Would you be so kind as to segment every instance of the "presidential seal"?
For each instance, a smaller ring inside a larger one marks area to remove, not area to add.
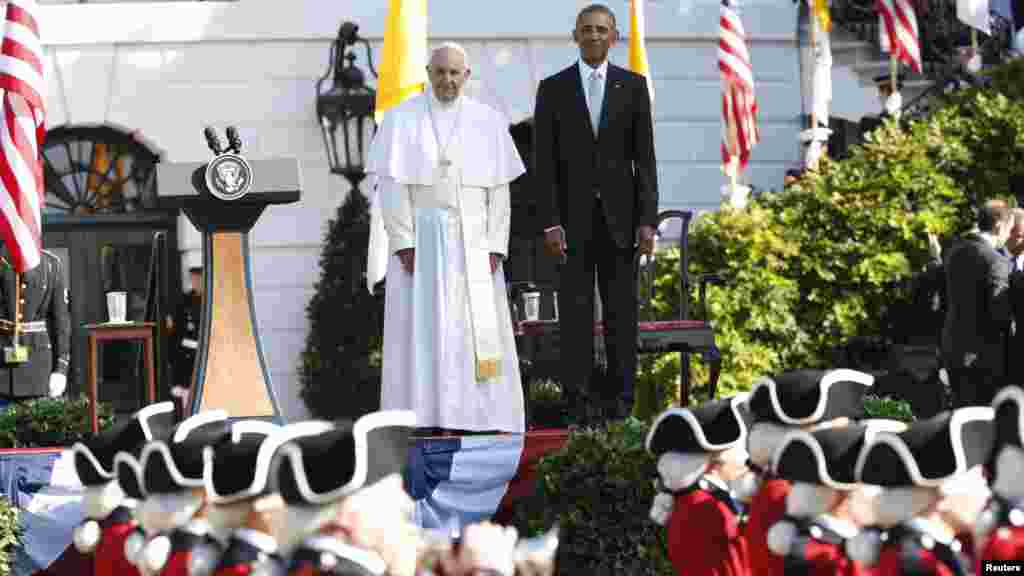
[[[208,165],[205,172],[205,180],[208,190],[216,197],[224,201],[238,200],[250,191],[252,183],[252,170],[249,164],[241,155],[226,153],[215,157]]]

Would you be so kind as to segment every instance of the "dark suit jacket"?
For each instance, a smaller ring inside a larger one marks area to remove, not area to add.
[[[570,242],[586,242],[592,238],[592,209],[596,191],[600,192],[610,233],[618,246],[625,248],[633,245],[636,228],[641,225],[656,225],[658,194],[650,100],[644,77],[609,63],[598,137],[594,137],[578,65],[574,64],[541,82],[538,89],[534,119],[533,182],[538,194],[537,214],[543,228],[562,225]]]
[[[1002,376],[1005,369],[1005,345],[1010,319],[1009,279],[1010,265],[1008,258],[1000,254],[980,236],[970,232],[946,257],[947,313],[943,327],[942,346],[944,356],[957,368],[962,367],[967,354],[977,354],[976,366],[992,370],[994,375]]]

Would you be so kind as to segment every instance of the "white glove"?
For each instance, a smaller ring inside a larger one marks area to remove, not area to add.
[[[936,235],[928,231],[929,254],[932,258],[937,260],[941,260],[941,245]]]
[[[899,113],[902,107],[902,95],[898,92],[894,92],[889,95],[884,104],[884,108],[887,113],[891,115],[895,115]]]
[[[67,380],[66,375],[54,372],[50,374],[49,385],[49,396],[53,398],[61,396],[65,392]]]

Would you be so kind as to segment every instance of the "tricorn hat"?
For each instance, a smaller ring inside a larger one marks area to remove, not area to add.
[[[864,416],[863,398],[874,383],[874,377],[868,373],[847,369],[827,370],[801,370],[786,372],[774,377],[767,377],[758,382],[750,394],[749,406],[756,420],[774,421],[786,425],[803,426],[843,417],[858,419]]]
[[[858,482],[886,487],[937,487],[987,461],[993,445],[995,432],[992,407],[974,406],[941,413],[927,420],[913,423],[903,432],[878,434],[863,448],[856,465],[855,476]]]
[[[203,482],[209,502],[220,505],[231,503],[267,494],[270,488],[269,473],[274,456],[283,444],[298,437],[323,433],[332,428],[332,424],[324,421],[308,421],[282,426],[259,420],[233,422],[230,432],[217,445],[203,447]]]
[[[1019,447],[1024,447],[1024,389],[1017,386],[1006,386],[998,393],[993,401],[994,414],[996,430],[996,445],[1000,447],[1007,444]]]
[[[126,498],[137,500],[142,500],[147,496],[144,485],[142,465],[136,455],[131,452],[120,452],[115,456],[114,463],[115,476],[120,487]]]
[[[654,422],[646,438],[646,449],[656,457],[669,452],[690,453],[699,453],[723,451],[737,446],[744,447],[748,427],[751,421],[751,415],[746,405],[747,395],[741,394],[728,398],[710,401],[694,408],[671,408],[659,415]]]
[[[288,504],[316,505],[334,501],[364,486],[370,485],[391,474],[401,473],[408,459],[408,441],[417,420],[414,411],[377,411],[361,417],[352,423],[341,423],[319,434],[301,436],[290,440],[282,446],[272,468],[271,475],[276,488]]]
[[[160,440],[149,443],[143,450],[139,460],[142,466],[144,489],[147,494],[173,493],[203,486],[203,451],[205,447],[215,445],[231,431],[227,413],[222,410],[214,410],[199,413],[184,420],[175,427],[173,434],[168,440]]]
[[[146,442],[167,437],[174,424],[174,402],[162,402],[144,407],[130,417],[82,442],[75,443],[72,448],[75,469],[83,486],[94,486],[109,482],[115,479],[114,460],[118,452],[138,453]]]
[[[822,485],[838,490],[851,490],[858,486],[855,476],[857,459],[864,445],[879,432],[900,432],[907,428],[907,424],[894,420],[868,420],[854,425],[813,431],[793,430],[783,439],[774,457],[773,469],[778,476],[791,481]]]

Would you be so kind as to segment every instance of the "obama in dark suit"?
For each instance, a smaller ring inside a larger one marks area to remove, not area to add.
[[[618,39],[615,16],[606,6],[596,4],[582,8],[572,35],[581,52],[579,61],[539,83],[535,109],[533,168],[538,200],[538,216],[545,228],[545,243],[548,253],[563,260],[559,301],[562,343],[562,386],[570,406],[586,407],[590,416],[621,418],[631,412],[636,365],[637,327],[636,254],[653,252],[658,196],[650,97],[645,77],[608,63],[607,55]],[[593,323],[595,274],[603,306],[608,381],[598,384],[590,382],[593,362]]]

